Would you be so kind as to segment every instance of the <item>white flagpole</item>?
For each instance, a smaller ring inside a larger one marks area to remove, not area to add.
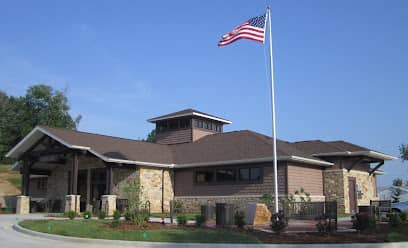
[[[270,60],[270,66],[271,88],[271,92],[272,114],[272,125],[273,147],[273,153],[274,175],[274,185],[275,195],[274,193],[275,199],[275,213],[279,213],[278,198],[278,188],[277,167],[277,158],[276,137],[276,126],[275,121],[276,117],[275,112],[275,104],[274,83],[274,68],[273,64],[272,47],[272,32],[271,15],[270,6],[268,6],[267,9],[267,14],[269,26],[269,38]]]

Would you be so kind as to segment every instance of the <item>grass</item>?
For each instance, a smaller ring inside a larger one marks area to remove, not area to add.
[[[157,213],[151,213],[150,217],[162,218],[160,217],[170,218],[170,213],[163,213],[165,214]],[[200,213],[185,213],[187,214],[183,214],[187,217],[188,220],[195,220],[195,216],[198,215],[200,215]],[[179,215],[183,215],[181,214],[176,214],[172,217],[174,217],[174,219]]]
[[[11,165],[4,164],[0,164],[0,177],[5,180],[6,180],[14,186],[19,189],[21,188],[21,176],[18,172],[10,171]]]
[[[352,216],[352,214],[344,213],[343,214],[339,214],[338,213],[337,218],[341,218],[350,217]]]
[[[110,223],[110,221],[104,220],[27,220],[19,223],[22,227],[36,231],[46,233],[87,238],[120,240],[137,241],[168,242],[193,243],[260,243],[255,237],[223,230],[211,230],[199,228],[189,229],[170,229],[150,230],[146,231],[146,236],[144,231],[137,231],[135,230],[129,231],[110,229],[100,226],[105,223]]]
[[[403,225],[403,226],[396,228],[392,229],[390,233],[388,234],[387,239],[388,241],[393,242],[399,242],[408,241],[408,225]]]

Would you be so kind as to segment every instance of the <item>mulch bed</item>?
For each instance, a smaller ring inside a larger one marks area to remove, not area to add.
[[[128,231],[137,230],[148,230],[177,229],[191,229],[196,227],[194,226],[179,226],[175,224],[165,224],[158,223],[148,222],[143,226],[136,225],[136,224],[130,221],[122,221],[120,225],[116,227],[114,227],[110,224],[103,224],[102,227],[106,228],[110,228],[112,229]]]
[[[328,234],[322,234],[314,232],[302,233],[285,233],[279,234],[271,233],[267,233],[256,230],[252,232],[252,235],[256,236],[260,241],[264,243],[279,244],[303,244],[336,243],[374,243],[385,242],[386,238],[386,234],[382,233],[369,234],[349,233],[339,233],[339,232]]]

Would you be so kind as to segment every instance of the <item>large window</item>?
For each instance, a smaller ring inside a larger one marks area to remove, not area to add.
[[[216,172],[216,181],[219,182],[224,182],[235,181],[236,179],[236,170],[234,169],[217,169]]]
[[[48,181],[46,177],[42,177],[44,178],[38,178],[37,185],[37,189],[42,190],[46,190],[47,188],[47,181]]]
[[[262,176],[262,167],[248,167],[244,168],[208,168],[195,171],[195,183],[207,183],[211,184],[224,183],[257,183],[261,182]]]
[[[209,183],[214,181],[214,171],[212,170],[207,170],[203,171],[197,171],[196,174],[196,180],[194,180],[198,183]]]

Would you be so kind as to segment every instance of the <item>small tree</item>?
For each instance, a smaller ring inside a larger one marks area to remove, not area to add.
[[[130,182],[125,186],[123,190],[124,194],[128,201],[128,209],[130,212],[134,212],[140,210],[140,207],[142,203],[142,187],[138,182],[134,181],[133,181],[131,182]]]
[[[156,141],[156,131],[154,128],[147,136],[147,137],[145,141],[153,143],[157,142]]]
[[[393,203],[397,203],[400,202],[401,189],[398,187],[401,187],[403,184],[403,180],[401,178],[397,178],[393,180],[393,184],[394,188],[393,189],[392,201]]]

